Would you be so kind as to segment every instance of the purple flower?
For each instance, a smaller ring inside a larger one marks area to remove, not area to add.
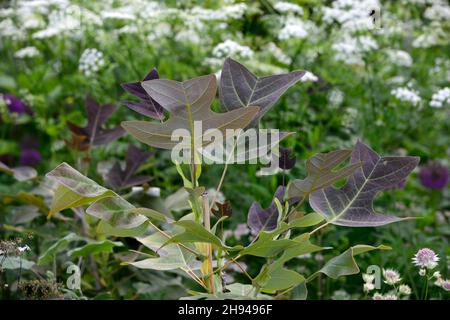
[[[24,114],[24,113],[31,114],[31,111],[27,105],[19,98],[13,95],[9,94],[3,94],[2,97],[8,107],[8,108],[11,113]]]
[[[42,159],[41,155],[38,150],[34,149],[30,149],[26,148],[28,149],[22,149],[21,155],[20,158],[20,164],[24,166],[34,166],[38,165],[41,161]]]
[[[424,268],[432,269],[436,267],[438,263],[439,259],[438,255],[432,250],[428,248],[423,248],[419,250],[418,250],[413,259],[412,258],[414,265]]]
[[[443,165],[436,161],[430,161],[427,165],[421,168],[419,173],[419,177],[423,186],[432,189],[443,189],[447,184],[449,180],[449,170]]]

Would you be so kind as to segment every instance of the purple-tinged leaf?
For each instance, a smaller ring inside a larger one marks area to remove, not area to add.
[[[223,110],[229,111],[250,106],[256,106],[260,107],[260,111],[250,125],[254,126],[258,125],[260,119],[276,102],[281,95],[290,87],[299,81],[304,75],[306,71],[295,71],[285,74],[262,77],[258,77],[241,64],[231,58],[227,58],[224,63],[221,74],[220,87],[220,99]]]
[[[196,150],[210,143],[211,129],[216,129],[225,134],[227,129],[243,129],[249,124],[258,112],[260,108],[251,106],[243,110],[236,110],[224,113],[216,113],[211,110],[210,106],[216,95],[217,82],[214,74],[199,77],[182,82],[160,79],[145,81],[141,84],[152,98],[158,102],[162,107],[170,112],[170,118],[162,123],[154,123],[143,121],[128,121],[122,122],[122,127],[140,141],[154,147],[166,149],[171,149],[181,143],[173,139],[174,130],[184,129],[188,132],[181,137],[189,142],[185,147],[189,148],[193,145]],[[201,131],[193,130],[195,121],[201,121]]]
[[[261,231],[272,231],[276,229],[278,224],[278,219],[279,215],[278,208],[274,199],[271,203],[268,208],[264,209],[261,206],[258,202],[253,202],[249,210],[248,215],[248,220],[247,222],[253,232],[257,233]],[[286,189],[284,186],[279,186],[276,191],[274,196],[282,205],[284,202],[284,197]],[[298,202],[298,198],[289,200],[288,204],[291,206]]]
[[[362,163],[359,162],[353,163],[341,169],[334,171],[334,168],[341,164],[350,157],[352,150],[339,150],[326,153],[320,153],[310,158],[306,162],[306,168],[308,172],[308,176],[304,180],[296,179],[291,182],[288,187],[288,198],[299,197],[306,197],[313,192],[329,186],[341,179],[345,178],[352,174],[357,168],[361,167]]]
[[[215,204],[217,207],[217,209],[213,208],[211,210],[214,215],[215,216],[220,219],[221,218],[227,216],[225,217],[230,217],[232,214],[232,208],[229,200],[227,200],[223,203],[216,202]]]
[[[162,122],[164,118],[164,111],[160,104],[150,97],[150,96],[144,89],[141,82],[133,82],[127,83],[121,85],[123,89],[124,89],[131,94],[139,98],[141,100],[138,102],[124,102],[128,107],[134,111],[151,118],[159,120]],[[157,79],[159,79],[159,75],[155,67],[147,75],[142,81],[147,81]]]
[[[148,152],[142,151],[133,145],[130,144],[127,152],[126,159],[126,166],[123,171],[119,163],[120,162],[116,162],[107,176],[107,182],[113,189],[117,190],[121,190],[132,186],[144,184],[152,178],[149,176],[140,176],[136,175],[136,172],[143,163],[150,157],[155,154],[152,152]]]
[[[292,152],[292,148],[281,148],[280,146],[279,150],[280,154],[279,161],[279,167],[284,170],[288,170],[292,169],[295,165],[297,160],[295,156],[290,156],[291,152]]]
[[[315,211],[323,215],[328,222],[333,224],[352,227],[366,227],[379,226],[406,219],[390,215],[383,215],[374,212],[373,205],[373,201],[378,192],[392,188],[402,182],[417,165],[419,162],[419,157],[381,157],[366,145],[358,141],[352,153],[351,164],[362,162],[364,164],[355,171],[346,184],[340,189],[333,187],[329,187],[313,192],[310,196],[310,204]]]
[[[112,129],[103,129],[102,126],[116,109],[116,107],[112,105],[99,105],[92,97],[88,96],[86,99],[85,105],[88,121],[87,125],[84,128],[70,122],[66,123],[73,135],[78,137],[86,137],[86,139],[77,139],[77,144],[81,150],[91,146],[106,144],[117,139],[124,134],[124,130],[119,126]]]

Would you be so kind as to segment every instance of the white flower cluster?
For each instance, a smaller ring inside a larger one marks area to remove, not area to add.
[[[247,59],[252,57],[254,53],[252,49],[247,46],[242,45],[232,40],[228,39],[223,42],[215,46],[212,52],[213,57],[218,59],[229,57],[227,56],[232,56]]]
[[[412,46],[416,48],[429,48],[434,46],[448,43],[448,39],[447,34],[442,28],[439,24],[432,24],[429,28],[425,28],[422,34],[413,40]]]
[[[341,61],[347,64],[352,65],[364,65],[363,54],[370,51],[378,49],[378,44],[372,37],[366,36],[353,37],[346,35],[337,41],[332,45],[332,49],[336,52],[334,57],[337,61]]]
[[[307,37],[317,29],[317,28],[313,22],[308,20],[306,21],[300,19],[292,16],[289,16],[284,20],[282,29],[279,31],[278,38],[280,40],[286,40],[294,38],[303,39]]]
[[[32,46],[28,46],[30,47],[26,47],[19,50],[14,53],[14,57],[17,58],[22,59],[27,58],[31,58],[39,55],[39,51],[36,47]]]
[[[430,102],[430,106],[434,108],[441,108],[446,104],[450,104],[450,87],[446,87],[439,90],[435,93],[433,95]]]
[[[331,7],[323,7],[323,20],[328,23],[337,22],[341,25],[344,30],[353,31],[372,29],[374,25],[370,14],[372,10],[378,10],[380,5],[378,0],[337,0],[332,2]]]
[[[391,63],[398,66],[407,67],[411,67],[413,63],[413,60],[411,56],[408,52],[401,50],[387,49],[386,53]]]
[[[104,59],[103,53],[94,48],[85,49],[80,58],[79,63],[79,69],[84,75],[88,77],[92,76],[98,72],[106,63]]]
[[[290,57],[283,52],[277,45],[272,42],[270,42],[267,47],[267,52],[270,52],[273,57],[279,62],[287,65],[291,63],[292,61],[291,57]]]
[[[447,1],[443,0],[435,0],[432,2],[432,6],[427,8],[424,13],[424,17],[430,20],[436,20],[449,21],[450,19],[450,6],[449,6]]]
[[[293,3],[282,1],[280,1],[274,4],[274,8],[279,12],[285,14],[294,14],[303,15],[303,8],[298,5]]]
[[[391,90],[391,94],[399,100],[405,102],[410,103],[415,106],[416,106],[420,103],[421,99],[417,91],[414,90],[407,87],[401,87]]]

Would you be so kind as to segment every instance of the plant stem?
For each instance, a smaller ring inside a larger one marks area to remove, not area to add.
[[[207,274],[209,275],[209,279],[208,286],[211,293],[214,294],[215,292],[214,283],[213,270],[212,255],[213,255],[212,251],[212,247],[211,243],[207,243],[209,244],[206,244],[207,248]],[[210,231],[211,227],[210,218],[210,210],[208,198],[207,194],[206,192],[202,194],[203,200],[203,209],[204,217],[203,217],[205,229],[209,231]]]

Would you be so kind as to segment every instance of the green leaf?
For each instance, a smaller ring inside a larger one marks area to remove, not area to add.
[[[47,264],[53,261],[54,258],[57,253],[63,250],[68,246],[70,242],[82,240],[84,239],[80,237],[74,233],[70,233],[64,237],[60,239],[51,246],[39,257],[38,261],[38,265],[42,266]]]
[[[145,216],[151,220],[158,222],[172,223],[173,219],[164,214],[149,208],[133,208],[126,211],[129,213]]]
[[[108,240],[102,240],[104,241],[92,242],[87,244],[81,247],[77,248],[74,249],[68,252],[68,255],[74,257],[88,256],[88,255],[100,252],[108,252],[108,253],[112,252],[113,248],[118,246],[122,246],[124,245],[120,242],[116,242]]]
[[[260,232],[259,237],[254,243],[250,245],[245,248],[239,253],[241,256],[246,255],[250,255],[262,257],[272,257],[276,255],[290,247],[297,245],[298,243],[292,240],[287,239],[275,240],[273,239],[274,233]]]
[[[106,236],[125,237],[134,237],[141,236],[147,231],[148,225],[147,223],[142,224],[137,227],[133,228],[126,229],[113,227],[110,224],[103,220],[101,220],[97,226],[96,230],[97,234],[101,234]]]
[[[49,213],[49,217],[62,210],[79,206],[91,203],[103,198],[114,196],[115,193],[99,185],[94,181],[86,177],[66,163],[62,163],[57,167],[46,175],[50,179],[57,182],[59,184],[56,190]]]
[[[87,208],[86,213],[98,218],[107,222],[112,226],[116,228],[129,229],[135,228],[146,222],[148,220],[146,216],[130,211],[131,209],[135,209],[135,207],[122,198],[118,196],[114,197],[110,197],[101,199],[97,201]]]
[[[325,274],[329,277],[335,279],[341,276],[350,275],[359,273],[360,270],[356,262],[354,257],[357,255],[374,250],[390,250],[391,248],[387,246],[381,245],[376,247],[367,245],[357,245],[350,248],[340,255],[335,257],[331,259],[325,264],[323,268],[319,270],[316,274],[320,272]]]
[[[134,266],[143,269],[166,270],[172,270],[180,268],[184,269],[195,259],[194,255],[176,244],[171,244],[165,245],[168,238],[158,233],[142,238],[137,238],[137,240],[150,249],[159,254],[159,257],[146,259],[140,261],[129,263]]]
[[[268,280],[265,284],[262,289],[265,292],[269,293],[273,293],[279,290],[287,289],[288,288],[293,287],[306,280],[302,275],[294,271],[283,268],[278,268],[269,273]]]
[[[163,247],[171,243],[199,242],[204,243],[210,243],[219,248],[226,250],[238,250],[241,246],[231,248],[224,245],[218,237],[207,230],[203,226],[196,222],[191,220],[181,220],[174,223],[174,225],[182,227],[185,230],[175,235],[166,242]]]
[[[21,269],[26,270],[30,270],[35,264],[34,262],[24,259],[20,257],[12,257],[0,255],[0,269],[13,270]]]
[[[301,228],[313,226],[318,224],[325,220],[324,217],[319,214],[315,212],[308,214],[300,218],[295,219],[289,222],[289,227],[294,228]]]
[[[15,79],[13,77],[9,76],[2,74],[4,75],[0,75],[0,87],[9,91],[14,91],[14,90],[17,86]]]

